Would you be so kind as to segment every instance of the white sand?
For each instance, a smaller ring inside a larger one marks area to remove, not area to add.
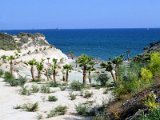
[[[101,105],[104,100],[107,104],[109,100],[114,98],[113,97],[112,93],[110,90],[107,94],[103,94],[104,89],[94,89],[92,88],[87,91],[93,92],[93,96],[91,98],[87,99],[81,96],[80,97],[81,92],[72,92],[78,95],[76,99],[77,100],[70,100],[69,93],[72,91],[69,89],[64,90],[66,91],[61,91],[60,88],[52,88],[52,91],[56,91],[53,93],[47,94],[39,93],[35,93],[29,96],[23,96],[19,94],[19,91],[20,87],[14,87],[8,86],[0,77],[0,120],[37,120],[37,117],[39,114],[42,115],[44,120],[47,120],[46,116],[49,112],[49,111],[53,109],[59,105],[64,105],[68,107],[66,115],[59,116],[51,118],[48,119],[49,120],[88,120],[91,118],[86,118],[78,116],[72,114],[76,114],[75,105],[89,101],[93,101],[93,103],[92,107]],[[15,61],[17,62],[22,60],[23,61],[28,61],[34,58],[39,62],[42,58],[45,59],[50,56],[50,63],[53,57],[59,60],[64,57],[64,62],[61,66],[61,68],[64,64],[68,64],[73,62],[73,60],[68,59],[66,55],[64,54],[59,50],[55,48],[49,48],[44,51],[41,51],[37,53],[34,53],[35,49],[40,49],[37,47],[29,47],[29,48],[25,50],[21,50],[20,57]],[[36,112],[28,112],[21,110],[13,109],[13,107],[17,105],[21,105],[25,103],[35,103],[33,102],[38,102],[39,106],[39,110]],[[30,70],[30,66],[26,66],[24,63],[20,63],[15,66],[14,67],[15,70],[18,70],[18,73],[13,72],[15,73],[18,78],[18,74],[19,74],[30,79],[31,77]],[[82,83],[82,72],[79,67],[76,71],[76,69],[69,73],[69,83],[75,80],[81,81]],[[9,56],[10,55],[14,55],[16,51],[6,51],[0,50],[0,56],[5,55]],[[48,99],[47,101],[49,95],[53,95],[57,97],[59,99],[55,102],[48,102]],[[2,70],[8,71],[9,69],[9,65],[10,64],[6,63],[1,66]],[[57,81],[61,81],[62,77],[61,69],[60,68],[57,77],[56,75]],[[47,60],[45,60],[44,65],[45,63],[45,67],[47,67],[46,62],[47,64]],[[27,53],[30,49],[31,53],[32,54],[27,54]],[[46,79],[47,78],[43,75],[42,74],[42,78]],[[27,83],[28,85],[32,85],[34,83]],[[37,72],[35,69],[35,74],[37,74]],[[37,86],[39,86],[40,87],[41,86],[37,84]]]

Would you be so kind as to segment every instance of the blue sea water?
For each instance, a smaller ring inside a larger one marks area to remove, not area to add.
[[[48,30],[10,30],[0,31],[1,32],[6,32],[12,34],[16,34],[22,32],[34,33],[38,32],[44,34],[49,42],[50,43],[54,45],[65,53],[68,53],[69,51],[73,51],[76,56],[78,56],[82,54],[86,54],[96,58],[103,59],[103,60],[117,56],[123,54],[128,50],[132,51],[131,52],[132,57],[133,56],[142,52],[143,52],[143,48],[149,44],[149,43],[154,42],[160,40],[160,29],[61,29],[56,29],[50,30],[52,29]]]

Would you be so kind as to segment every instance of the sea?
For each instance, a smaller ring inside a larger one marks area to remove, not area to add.
[[[115,57],[123,54],[125,55],[127,50],[129,50],[132,52],[130,53],[132,57],[143,52],[143,48],[149,45],[150,43],[155,42],[160,40],[160,29],[156,28],[130,29],[132,28],[128,29],[43,29],[35,30],[37,29],[31,30],[1,30],[0,32],[3,32],[11,34],[17,34],[21,32],[30,33],[41,33],[45,35],[49,43],[52,44],[63,51],[63,52],[67,54],[70,52],[68,51],[73,51],[75,56],[78,56],[82,54],[86,54],[100,60],[106,60],[110,58],[114,58]]]

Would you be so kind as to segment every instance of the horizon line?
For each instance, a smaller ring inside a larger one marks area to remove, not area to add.
[[[95,30],[98,29],[96,30],[101,29],[160,29],[160,27],[139,27],[135,28],[137,27],[133,28],[135,27],[131,28],[132,27],[124,28],[126,27],[122,28],[40,28],[26,29],[0,29],[0,31],[5,31],[16,30],[20,31],[18,30]]]

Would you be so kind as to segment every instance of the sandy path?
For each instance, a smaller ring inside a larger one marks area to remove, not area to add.
[[[2,78],[0,78],[0,119],[3,120],[35,120],[35,119],[37,115],[36,113],[27,112],[20,110],[22,111],[14,109],[13,108],[13,107],[19,104],[23,104],[24,102],[29,101],[23,96],[21,96],[19,95],[16,87],[13,87],[7,86],[5,82],[4,83]]]

